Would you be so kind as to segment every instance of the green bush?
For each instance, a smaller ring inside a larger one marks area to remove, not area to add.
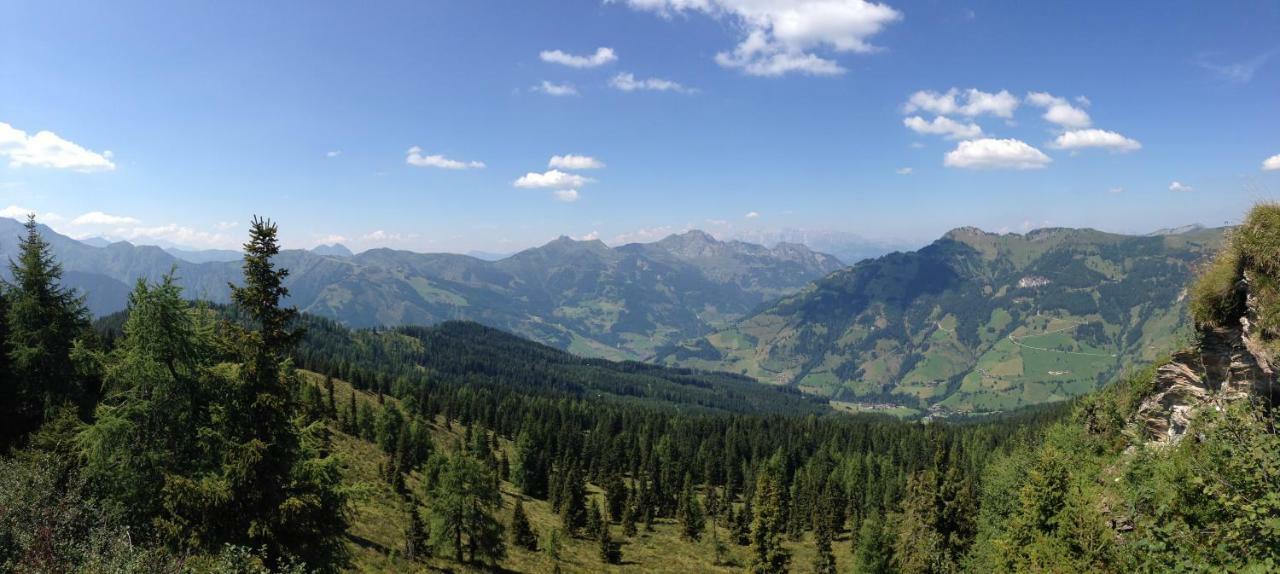
[[[1197,325],[1213,327],[1221,327],[1233,324],[1244,311],[1244,294],[1237,288],[1242,275],[1241,259],[1233,239],[1220,251],[1208,265],[1203,268],[1190,288],[1190,296],[1189,307],[1191,315]]]

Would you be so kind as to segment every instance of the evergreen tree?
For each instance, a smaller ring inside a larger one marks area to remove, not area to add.
[[[612,541],[609,523],[602,523],[597,537],[599,546],[599,554],[603,562],[607,564],[617,564],[621,562],[621,554],[619,546]]]
[[[614,521],[620,521],[627,503],[629,495],[629,491],[621,477],[616,473],[611,475],[605,482],[606,500],[609,520]]]
[[[597,502],[593,500],[588,505],[587,516],[584,529],[585,535],[588,539],[593,539],[597,538],[601,529],[605,522]]]
[[[410,523],[406,535],[406,557],[411,561],[417,560],[420,556],[424,557],[428,549],[428,534],[425,526],[419,514],[416,503],[410,506]]]
[[[624,509],[621,522],[622,526],[623,534],[626,538],[631,538],[637,536],[637,514],[636,503],[633,496]]]
[[[815,553],[813,567],[815,574],[835,574],[837,570],[835,558],[832,551],[832,531],[829,520],[819,520],[815,533]]]
[[[753,506],[755,516],[752,529],[752,560],[749,570],[754,574],[774,574],[787,571],[790,560],[790,553],[784,548],[782,539],[786,526],[783,511],[783,485],[778,475],[780,462],[776,456],[769,465],[758,474],[755,490],[755,500]]]
[[[872,512],[863,520],[858,532],[857,541],[852,560],[854,572],[872,574],[882,574],[891,572],[892,554],[891,555],[892,541],[878,513]]]
[[[478,557],[493,563],[505,557],[505,546],[502,535],[502,527],[492,514],[501,504],[501,495],[493,486],[489,468],[482,462],[466,454],[460,453],[450,457],[439,456],[437,464],[439,473],[428,486],[430,545],[441,552],[452,554],[454,561],[464,562],[464,548],[467,552],[466,561],[475,561]]]
[[[522,500],[518,498],[514,506],[511,521],[511,540],[514,545],[532,552],[537,550],[537,535],[533,530],[524,510]]]
[[[571,465],[562,479],[560,500],[560,514],[565,532],[572,536],[587,524],[588,515],[586,507],[586,500],[585,487],[580,472],[576,466]]]
[[[340,476],[335,460],[318,455],[328,449],[317,436],[304,433],[295,425],[297,376],[287,359],[298,333],[289,326],[297,311],[279,304],[289,291],[282,284],[289,271],[276,268],[271,260],[279,253],[276,225],[255,216],[249,242],[244,245],[244,287],[232,286],[232,299],[251,326],[224,323],[218,338],[222,353],[236,362],[214,369],[221,380],[214,386],[216,393],[209,406],[209,426],[190,431],[201,438],[209,466],[192,468],[167,478],[164,490],[165,515],[155,522],[170,541],[212,550],[232,543],[263,549],[273,566],[288,556],[305,562],[311,568],[328,570],[340,567],[346,558],[341,538],[347,527],[346,497],[338,487]]]
[[[79,404],[86,399],[86,391],[78,378],[71,354],[75,341],[88,326],[88,314],[81,298],[75,291],[62,286],[62,268],[54,259],[51,247],[40,234],[34,215],[30,215],[25,225],[26,234],[20,239],[18,259],[10,262],[11,282],[0,305],[6,312],[3,329],[5,336],[4,360],[0,360],[0,381],[12,381],[0,396],[0,451],[33,430],[58,407],[67,402]]]
[[[705,524],[703,512],[694,492],[692,485],[687,483],[680,498],[677,510],[677,519],[680,525],[681,539],[696,541],[700,540]]]
[[[337,416],[337,410],[335,396],[335,386],[333,378],[331,375],[326,375],[324,380],[325,396],[326,394],[328,415],[336,420]]]
[[[750,503],[747,503],[738,513],[731,525],[731,530],[730,535],[734,543],[741,546],[745,546],[751,544],[751,528],[753,520],[753,513],[751,509]]]

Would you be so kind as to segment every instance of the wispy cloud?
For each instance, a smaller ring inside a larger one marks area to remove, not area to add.
[[[133,217],[108,214],[100,211],[93,211],[80,215],[71,221],[72,225],[82,226],[89,225],[135,225],[140,223],[139,219]]]
[[[674,81],[658,78],[637,78],[631,73],[623,73],[616,74],[609,82],[611,87],[625,92],[640,91],[668,91],[682,93],[692,93],[697,91],[684,86]]]
[[[480,161],[463,161],[450,159],[438,154],[428,155],[423,155],[423,150],[417,146],[413,146],[406,153],[406,164],[418,167],[431,167],[454,170],[479,169],[486,167],[484,163]]]
[[[561,83],[559,84],[544,80],[540,84],[533,87],[531,90],[553,96],[574,96],[578,95],[578,91],[574,85],[570,83]]]
[[[1253,79],[1257,71],[1267,64],[1270,60],[1280,53],[1280,46],[1262,53],[1252,58],[1243,61],[1230,63],[1220,63],[1211,61],[1207,54],[1198,55],[1193,61],[1198,66],[1209,71],[1222,80],[1233,83],[1248,83]]]
[[[567,154],[553,156],[548,163],[548,168],[554,168],[572,170],[601,169],[607,166],[603,162],[593,157],[582,155]]]
[[[599,47],[593,54],[585,56],[574,55],[558,50],[543,51],[539,54],[541,61],[558,64],[576,68],[595,68],[616,61],[617,57],[613,49],[606,47]]]

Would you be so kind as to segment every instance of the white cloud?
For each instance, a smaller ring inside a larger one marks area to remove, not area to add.
[[[617,57],[614,51],[607,47],[599,47],[594,53],[588,56],[580,56],[569,54],[560,50],[542,51],[539,55],[544,62],[554,63],[576,68],[595,68],[616,61]]]
[[[145,227],[118,228],[110,233],[115,237],[122,237],[131,241],[153,241],[160,240],[182,246],[201,248],[234,247],[236,243],[235,239],[224,234],[201,231],[194,228],[179,225],[174,222],[163,226]]]
[[[895,173],[899,175],[909,175],[913,173],[913,168],[909,167],[905,167],[901,168],[895,169]]]
[[[951,139],[972,139],[982,135],[982,128],[974,123],[964,124],[943,116],[935,117],[931,123],[918,116],[913,116],[904,119],[903,124],[910,129],[918,133],[925,134],[943,135]]]
[[[388,242],[400,242],[418,238],[420,234],[412,233],[405,234],[397,233],[390,233],[380,229],[372,232],[368,233],[361,237],[362,241],[387,243]]]
[[[72,220],[70,224],[79,226],[86,225],[136,225],[141,221],[133,217],[112,215],[99,211],[93,211],[81,215]]]
[[[558,201],[569,203],[576,201],[581,197],[576,189],[565,189],[563,190],[555,190],[553,193],[553,197]]]
[[[1080,108],[1072,105],[1068,100],[1045,92],[1032,92],[1027,95],[1026,100],[1029,104],[1046,109],[1043,118],[1048,121],[1068,129],[1081,129],[1090,127],[1091,119],[1087,112]],[[1079,102],[1088,102],[1087,97],[1079,100]]]
[[[997,139],[988,138],[961,142],[954,150],[945,155],[944,166],[971,169],[1036,169],[1046,167],[1052,160],[1041,151],[1020,140],[1012,139]]]
[[[581,155],[568,154],[552,156],[548,164],[548,168],[555,168],[573,170],[598,169],[606,167],[603,162],[593,157]]]
[[[579,241],[595,241],[599,239],[600,235],[599,231],[594,230],[584,235],[574,238]]]
[[[671,80],[656,78],[648,78],[638,79],[631,73],[623,73],[616,74],[609,82],[610,86],[616,89],[628,92],[640,90],[647,91],[670,91],[682,93],[691,93],[695,91]]]
[[[983,115],[991,115],[1004,118],[1011,118],[1019,105],[1018,98],[1006,90],[994,93],[990,93],[972,88],[963,91],[964,104],[958,103],[962,92],[955,87],[944,93],[926,90],[914,92],[903,106],[903,111],[908,114],[923,111],[941,115],[959,114],[971,117]]]
[[[1271,171],[1280,170],[1280,154],[1277,154],[1268,158],[1262,162],[1262,169],[1265,171]]]
[[[755,219],[760,217],[759,213],[755,211],[751,211],[747,213],[743,216],[747,219]]]
[[[1118,186],[1108,189],[1108,193],[1115,194],[1119,194],[1124,192],[1125,188],[1123,187]]]
[[[238,226],[238,222],[232,221],[220,221],[215,224],[215,229],[222,231],[228,230],[234,228]]]
[[[406,153],[406,163],[413,166],[420,167],[434,167],[444,169],[458,170],[473,169],[480,169],[485,167],[485,163],[478,161],[462,161],[450,159],[438,154],[422,156],[423,150],[417,146],[413,146]]]
[[[532,87],[533,91],[539,92],[553,96],[573,96],[578,95],[578,91],[574,85],[570,83],[562,83],[558,84],[544,80],[537,86]]]
[[[21,221],[26,220],[29,214],[35,213],[35,211],[27,208],[14,205],[9,205],[9,206],[0,210],[0,217],[20,220]]]
[[[513,185],[519,188],[536,188],[569,190],[581,187],[594,180],[577,174],[568,173],[556,169],[552,169],[542,173],[532,172],[527,173],[516,180]]]
[[[111,161],[112,153],[108,150],[97,153],[62,138],[50,131],[41,131],[31,135],[6,123],[0,122],[0,157],[8,157],[10,167],[14,168],[27,166],[74,170],[82,172],[113,171],[117,166]]]
[[[730,52],[717,53],[716,60],[722,66],[741,69],[747,74],[761,76],[780,76],[792,72],[815,75],[837,75],[845,71],[836,61],[816,55],[813,50],[825,49],[838,53],[868,53],[878,50],[868,41],[887,25],[902,18],[902,14],[887,5],[863,0],[795,0],[787,2],[776,0],[618,0],[636,9],[651,11],[667,16],[671,14],[696,11],[718,17],[726,16],[745,32],[745,38]]]
[[[1067,150],[1076,150],[1086,148],[1101,148],[1116,152],[1126,152],[1141,149],[1142,145],[1137,141],[1115,132],[1098,129],[1085,129],[1068,131],[1060,135],[1053,143],[1051,147]]]
[[[1175,180],[1169,186],[1169,191],[1176,192],[1190,192],[1194,189],[1189,185],[1187,185]]]
[[[326,154],[325,154],[327,158],[332,158],[340,156],[343,152],[340,150],[333,150],[326,152]]]

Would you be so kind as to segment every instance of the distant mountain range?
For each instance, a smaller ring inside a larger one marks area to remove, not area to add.
[[[882,241],[868,239],[856,234],[843,231],[787,228],[779,230],[746,230],[730,233],[731,237],[744,241],[768,246],[780,243],[791,243],[804,245],[816,251],[833,255],[847,264],[853,264],[862,260],[881,256],[896,251],[903,251],[917,248],[922,244],[897,241]]]
[[[818,280],[798,294],[784,297],[717,332],[660,351],[658,360],[667,364],[730,371],[848,401],[989,412],[1063,399],[1088,392],[1127,365],[1151,361],[1174,347],[1177,335],[1185,326],[1184,289],[1196,263],[1221,246],[1224,230],[1192,227],[1146,236],[1124,236],[1083,229],[1043,229],[1024,234],[993,234],[970,228],[957,229],[923,249],[867,260]]]
[[[844,266],[836,258],[790,243],[769,248],[737,241],[721,242],[697,230],[650,243],[609,247],[599,241],[577,241],[564,237],[495,262],[466,256],[374,249],[355,255],[341,245],[311,251],[289,250],[280,253],[278,264],[289,269],[290,302],[301,310],[337,320],[354,327],[432,324],[451,319],[472,320],[587,356],[636,359],[650,358],[656,348],[709,332]],[[133,283],[140,278],[157,279],[173,269],[189,297],[227,302],[229,282],[240,282],[240,259],[191,261],[199,256],[121,242],[94,247],[41,227],[66,272],[66,283],[85,292],[90,309],[98,316],[123,309]],[[14,257],[21,223],[0,218],[0,257]]]

